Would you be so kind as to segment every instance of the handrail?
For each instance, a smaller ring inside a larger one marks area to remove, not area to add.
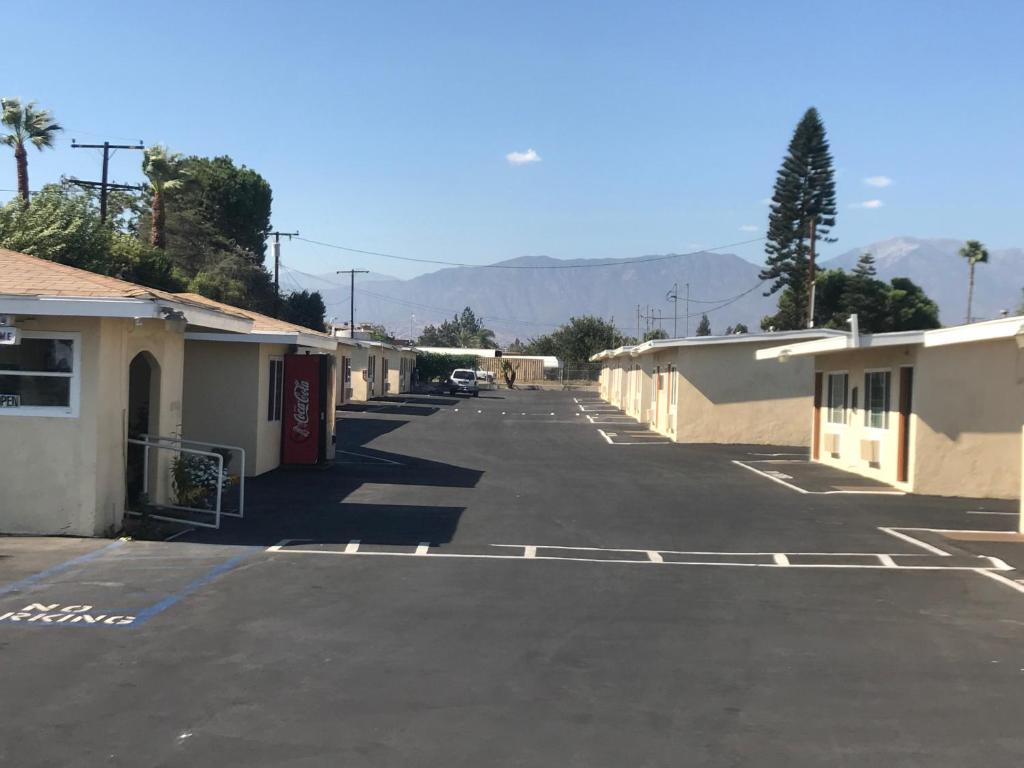
[[[245,486],[245,476],[246,454],[245,449],[239,446],[186,439],[175,436],[150,435],[143,432],[139,437],[144,439],[162,442],[170,442],[182,445],[192,445],[207,446],[213,448],[219,448],[238,452],[240,456],[239,487],[239,508],[238,513],[228,512],[223,512],[225,516],[244,518]]]
[[[224,470],[224,457],[218,453],[179,446],[173,447],[151,439],[128,438],[126,443],[143,447],[143,493],[149,495],[149,449],[154,448],[166,450],[176,450],[181,453],[204,456],[215,459],[217,463],[216,501],[214,510],[172,504],[160,505],[169,509],[174,509],[188,512],[214,515],[214,522],[210,523],[194,520],[183,520],[179,518],[156,514],[151,514],[150,518],[179,523],[186,522],[191,525],[210,528],[219,529],[221,513]],[[141,514],[132,510],[125,510],[131,514]]]

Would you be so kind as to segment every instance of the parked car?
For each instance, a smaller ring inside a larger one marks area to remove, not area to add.
[[[478,389],[491,390],[497,389],[494,373],[480,369],[479,368],[476,372],[478,385]]]
[[[469,394],[475,397],[479,397],[479,391],[476,371],[468,369],[455,369],[450,375],[447,386],[450,394],[453,395],[460,393]]]

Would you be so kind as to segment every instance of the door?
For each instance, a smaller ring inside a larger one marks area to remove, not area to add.
[[[814,378],[813,422],[812,425],[812,460],[818,460],[820,455],[821,425],[821,414],[823,390],[823,373],[816,372]]]
[[[656,365],[652,379],[652,403],[648,421],[657,431],[658,425],[660,396],[660,392],[662,384],[661,377],[661,367]]]
[[[670,364],[667,375],[667,400],[668,422],[666,426],[668,432],[675,434],[677,422],[678,398],[678,388],[679,378],[677,369]]]
[[[907,482],[909,478],[910,455],[911,451],[910,434],[910,417],[912,410],[913,367],[900,367],[900,374],[899,413],[898,433],[897,478],[898,482]]]

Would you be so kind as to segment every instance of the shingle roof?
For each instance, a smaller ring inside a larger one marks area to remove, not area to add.
[[[243,311],[228,305],[212,306],[208,303],[195,301],[191,294],[177,294],[155,289],[22,253],[0,248],[0,295],[36,297],[94,298],[105,299],[146,299],[166,301],[181,304],[197,304],[236,316],[248,317]]]
[[[333,339],[331,335],[265,315],[249,310],[239,308],[193,293],[179,293],[172,295],[183,301],[187,301],[217,310],[239,314],[253,320],[253,332],[278,333],[301,333]]]

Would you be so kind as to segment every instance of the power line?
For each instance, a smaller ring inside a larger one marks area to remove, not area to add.
[[[767,238],[763,237],[755,238],[679,254],[671,254],[600,263],[539,265],[499,264],[484,265],[409,257],[357,249],[301,237],[295,238],[301,241],[320,246],[353,253],[412,262],[458,267],[486,269],[578,269],[611,267],[661,261],[717,251],[763,241]]]

